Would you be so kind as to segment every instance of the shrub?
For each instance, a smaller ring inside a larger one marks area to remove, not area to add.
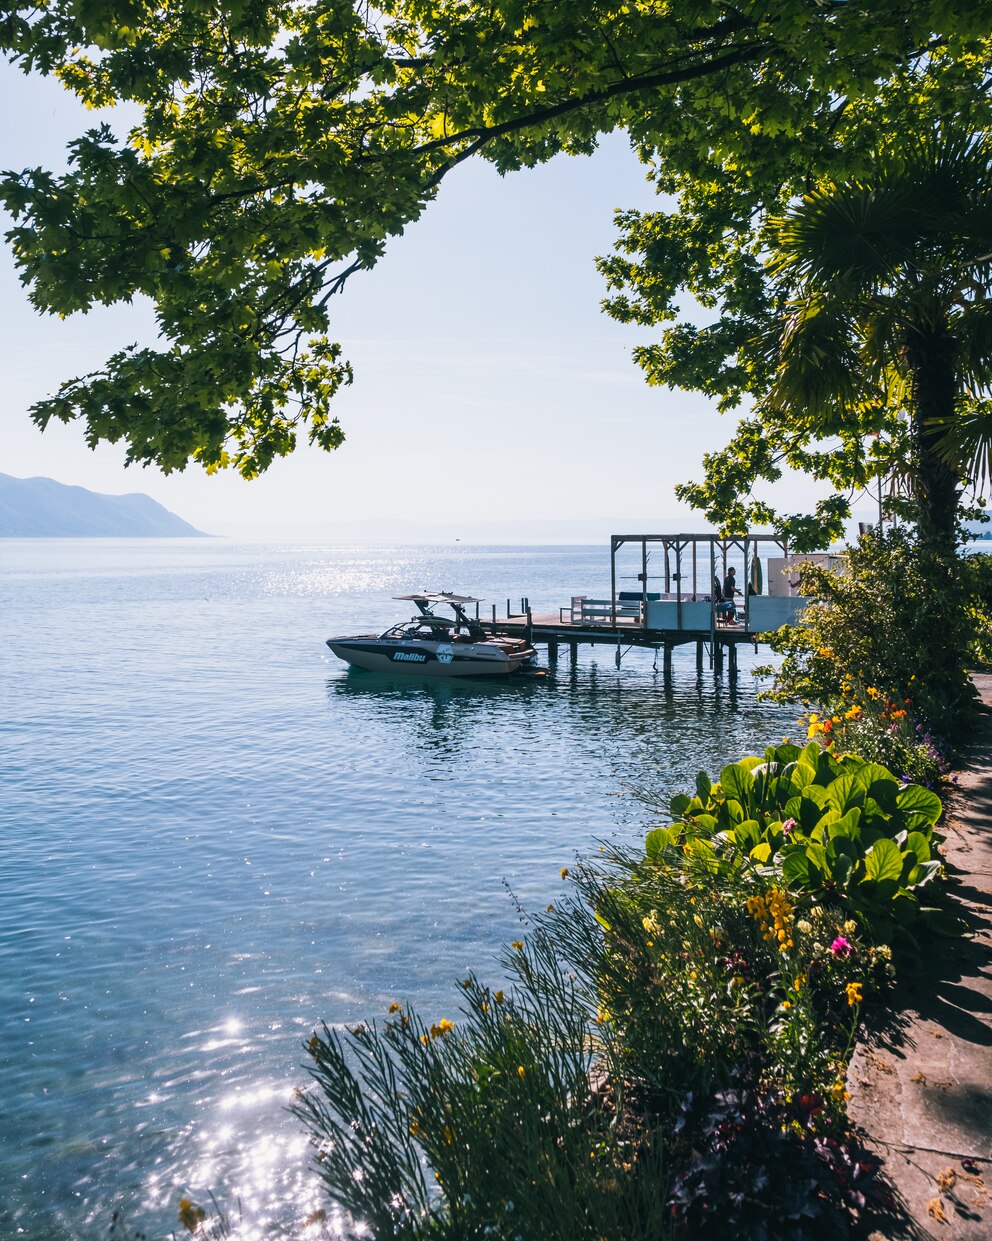
[[[881,1161],[867,1151],[852,1134],[835,1125],[836,1133],[824,1132],[821,1098],[813,1093],[791,1098],[779,1091],[738,1086],[715,1094],[700,1130],[698,1145],[672,1183],[671,1202],[675,1218],[683,1222],[692,1241],[723,1241],[728,1237],[746,1237],[750,1241],[839,1241],[850,1236],[862,1213],[889,1210],[893,1198],[880,1175]]]
[[[546,931],[521,942],[506,962],[515,986],[493,991],[473,977],[465,980],[459,1019],[427,1024],[398,1008],[383,1025],[358,1026],[343,1034],[326,1028],[309,1042],[314,1084],[293,1107],[314,1135],[321,1175],[332,1198],[378,1237],[512,1238],[615,1239],[665,1235],[663,1146],[654,1142],[637,1115],[622,1106],[623,1092],[608,1068],[614,1058],[597,1030],[590,976],[567,970]],[[594,920],[585,918],[585,931],[597,939]]]
[[[785,656],[769,695],[779,700],[812,704],[830,714],[842,706],[849,709],[851,687],[872,687],[887,701],[906,705],[913,720],[938,737],[954,741],[964,733],[975,718],[975,693],[965,670],[967,649],[973,633],[967,612],[969,593],[961,558],[947,560],[917,542],[903,529],[895,528],[882,534],[867,534],[848,552],[844,572],[832,572],[817,566],[804,566],[801,575],[803,592],[812,598],[795,625],[782,627],[772,638],[772,647]]]
[[[888,944],[922,920],[934,929],[951,929],[946,913],[923,905],[921,899],[940,871],[934,827],[941,814],[941,800],[931,791],[915,785],[901,785],[886,768],[853,755],[833,755],[812,741],[803,751],[787,743],[725,767],[717,784],[700,772],[695,796],[681,794],[671,802],[672,827],[655,829],[647,838],[647,856],[671,856],[676,852],[690,853],[703,865],[724,872],[750,867],[769,880],[780,874],[783,883],[809,905],[833,904],[866,921],[877,940]]]
[[[968,653],[969,661],[973,667],[984,669],[992,668],[992,556],[987,553],[974,553],[962,557],[962,565],[967,593],[967,614],[970,630]]]
[[[887,979],[886,955],[861,943],[856,926],[822,907],[800,922],[769,886],[750,873],[712,873],[689,856],[678,863],[614,854],[607,865],[576,867],[571,890],[503,960],[513,985],[495,991],[472,976],[464,981],[459,1017],[428,1024],[395,1006],[385,1023],[315,1034],[309,1045],[313,1083],[294,1108],[311,1130],[322,1176],[332,1198],[379,1236],[419,1238],[587,1238],[635,1241],[684,1235],[697,1152],[705,1146],[709,1114],[743,1081],[764,1099],[810,1096],[822,1100],[808,1134],[843,1141],[844,1067],[864,995]],[[776,1149],[778,1175],[809,1191],[807,1214],[821,1212],[827,1173],[803,1180],[812,1147],[801,1142]],[[789,935],[771,934],[770,907]],[[680,1177],[682,1199],[668,1188],[671,1176]],[[768,1237],[784,1236],[771,1221]]]
[[[901,781],[935,789],[943,785],[952,767],[942,744],[910,714],[911,702],[905,700],[901,703],[886,701],[875,687],[857,689],[845,682],[844,696],[833,714],[822,716],[814,712],[798,721],[807,727],[807,735],[837,754],[852,752],[888,767]]]

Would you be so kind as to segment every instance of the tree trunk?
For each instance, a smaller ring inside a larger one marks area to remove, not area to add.
[[[932,623],[922,627],[921,654],[928,690],[940,706],[947,730],[952,738],[966,726],[973,711],[973,692],[966,672],[967,634],[957,543],[957,518],[961,482],[956,468],[939,455],[937,447],[955,415],[957,389],[953,343],[945,321],[918,327],[907,343],[907,357],[913,377],[912,432],[917,480],[918,548],[918,576],[916,597],[904,601],[921,616],[932,618]]]
[[[922,543],[941,554],[952,556],[956,554],[957,531],[956,524],[959,496],[959,480],[956,470],[937,453],[937,446],[954,416],[957,390],[952,339],[945,322],[915,330],[906,346],[913,379],[913,435],[918,481],[919,534]]]

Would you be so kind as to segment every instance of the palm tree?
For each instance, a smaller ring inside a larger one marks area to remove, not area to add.
[[[892,146],[868,164],[864,176],[847,184],[823,184],[772,226],[772,277],[778,284],[784,315],[768,345],[773,373],[765,414],[811,438],[847,437],[904,423],[909,458],[895,463],[909,489],[917,531],[916,588],[905,590],[901,605],[931,619],[923,628],[919,658],[935,700],[944,702],[951,732],[967,727],[974,694],[964,670],[967,634],[956,549],[959,506],[965,484],[989,473],[992,425],[992,140],[985,134],[955,137],[940,131]]]
[[[909,419],[911,459],[904,463],[912,490],[921,542],[945,554],[954,554],[957,511],[963,485],[971,477],[987,474],[992,433],[992,200],[992,141],[986,134],[955,137],[941,130],[886,150],[870,162],[863,177],[844,184],[826,183],[772,225],[773,270],[784,308],[784,324],[770,342],[775,370],[767,405],[772,415],[817,437],[859,427],[874,431],[895,414]]]

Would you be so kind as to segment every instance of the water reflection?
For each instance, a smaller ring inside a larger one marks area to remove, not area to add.
[[[559,868],[601,839],[640,839],[652,815],[630,786],[655,789],[662,801],[726,759],[782,735],[787,712],[756,704],[743,651],[739,681],[696,669],[694,648],[675,653],[669,678],[651,651],[633,651],[615,669],[612,649],[581,647],[574,667],[566,649],[543,682],[420,682],[345,671],[322,646],[327,633],[365,630],[371,617],[394,619],[389,596],[430,581],[499,600],[542,582],[549,609],[583,583],[603,584],[603,549],[448,552],[189,547],[83,547],[77,542],[54,548],[25,547],[12,576],[0,571],[3,720],[5,822],[0,874],[6,896],[0,915],[0,1068],[4,1075],[4,1139],[0,1146],[0,1236],[26,1235],[44,1241],[95,1241],[106,1236],[112,1207],[124,1202],[133,1227],[168,1236],[180,1196],[218,1191],[233,1212],[240,1196],[248,1229],[299,1219],[322,1200],[298,1125],[283,1109],[292,1089],[304,1081],[305,1044],[316,1022],[351,1023],[383,1013],[394,998],[441,1016],[451,1007],[453,980],[492,961],[496,947],[520,933],[504,878],[529,908],[542,908],[560,889]]]
[[[750,668],[755,662],[748,647],[740,652],[740,675],[696,665],[694,649],[675,651],[669,674],[649,651],[630,651],[617,669],[610,648],[596,649],[587,658],[560,657],[542,680],[472,681],[464,678],[447,681],[390,676],[353,668],[325,680],[332,720],[344,710],[358,734],[371,720],[388,731],[390,747],[408,755],[420,755],[418,770],[435,778],[460,778],[465,770],[459,766],[483,746],[508,755],[539,751],[546,761],[557,759],[564,775],[595,751],[597,762],[647,783],[656,780],[670,792],[674,765],[683,784],[685,769],[722,761],[738,742],[753,749],[779,737],[788,713],[757,703]],[[695,749],[699,759],[684,757]]]

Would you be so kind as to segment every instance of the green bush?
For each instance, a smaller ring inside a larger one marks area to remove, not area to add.
[[[379,1237],[661,1241],[683,1235],[708,1176],[695,1157],[727,1090],[756,1092],[765,1100],[793,1099],[806,1127],[783,1143],[735,1143],[755,1152],[739,1176],[758,1184],[770,1171],[807,1188],[792,1194],[790,1210],[825,1223],[808,1238],[845,1236],[826,1192],[836,1152],[846,1150],[844,1071],[863,997],[889,977],[888,953],[863,944],[854,923],[821,906],[802,919],[786,892],[751,872],[712,872],[684,854],[677,862],[614,854],[602,865],[577,867],[569,891],[503,959],[512,984],[500,991],[466,978],[457,1019],[428,1024],[396,1005],[385,1023],[315,1034],[309,1045],[313,1083],[293,1108],[311,1130],[321,1174],[332,1200]],[[718,1203],[726,1175],[713,1170],[709,1198]],[[769,1104],[778,1122],[791,1105]],[[677,1202],[670,1189],[676,1175],[684,1189]],[[818,1175],[810,1177],[810,1160],[822,1160]]]
[[[777,875],[790,890],[808,901],[838,906],[866,922],[879,942],[890,943],[922,921],[932,929],[951,929],[946,912],[923,905],[922,898],[941,870],[934,829],[943,809],[936,793],[916,785],[901,785],[885,767],[850,754],[836,756],[812,741],[803,751],[789,744],[769,748],[763,757],[749,757],[724,769],[715,785],[705,773],[698,774],[696,795],[680,794],[669,807],[676,822],[649,834],[646,847],[649,858],[685,852],[715,871],[733,871],[749,865],[770,880]]]
[[[836,573],[814,565],[802,567],[802,592],[811,598],[795,625],[783,627],[772,636],[772,646],[785,657],[776,671],[771,697],[811,705],[829,714],[852,707],[852,695],[867,687],[885,702],[905,707],[913,723],[951,743],[965,734],[975,718],[975,693],[966,671],[967,651],[974,632],[968,613],[967,557],[946,559],[916,542],[904,529],[896,528],[881,534],[864,535],[859,545],[848,550],[844,571]],[[854,698],[853,705],[870,710],[871,700]]]
[[[967,613],[970,629],[968,655],[971,666],[982,669],[989,669],[992,665],[992,556],[987,553],[974,553],[963,557],[962,564],[967,595]]]
[[[320,1172],[331,1198],[377,1237],[545,1239],[604,1241],[669,1235],[663,1221],[667,1186],[663,1144],[654,1142],[639,1116],[623,1106],[623,1087],[609,1067],[615,1061],[608,1032],[597,1027],[593,980],[600,930],[587,911],[579,972],[567,968],[546,929],[516,946],[505,963],[515,985],[493,991],[473,977],[465,980],[458,1019],[426,1024],[396,1005],[385,1024],[358,1026],[342,1034],[325,1028],[310,1041],[313,1085],[293,1107],[313,1133]]]

